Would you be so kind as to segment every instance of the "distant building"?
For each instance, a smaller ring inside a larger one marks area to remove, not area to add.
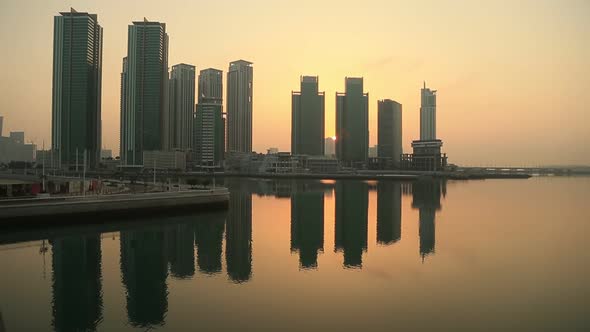
[[[350,165],[359,164],[364,164],[368,157],[368,146],[369,142],[368,123],[368,93],[363,93],[363,78],[351,78],[347,77],[345,80],[345,93],[336,93],[336,153],[337,157],[340,161]]]
[[[204,166],[221,166],[224,158],[224,125],[222,113],[222,104],[206,103],[198,103],[194,119],[194,157],[196,164]]]
[[[325,138],[324,148],[324,152],[325,156],[332,157],[334,157],[336,153],[335,150],[335,137],[329,137]]]
[[[198,102],[194,116],[193,141],[193,148],[194,162],[199,165],[206,166],[222,166],[224,158],[226,133],[225,120],[223,117],[223,90],[222,71],[216,69],[210,68],[200,71],[198,79]]]
[[[9,137],[14,143],[19,144],[25,144],[25,136],[24,132],[20,131],[22,132],[10,132],[10,136]]]
[[[291,153],[297,155],[314,155],[318,156],[324,154],[324,146],[322,141],[324,137],[325,92],[319,92],[318,81],[320,80],[315,76],[302,76],[300,81],[301,91],[296,92],[292,92],[292,112],[291,135]]]
[[[198,82],[198,103],[205,103],[222,104],[223,98],[223,73],[221,70],[210,68],[200,71]]]
[[[375,146],[369,147],[368,153],[368,157],[371,158],[377,158],[378,152],[378,145],[373,145]]]
[[[119,155],[121,160],[125,165],[126,161],[126,158],[124,158],[124,151],[128,148],[129,142],[127,141],[130,136],[126,131],[132,126],[127,123],[129,116],[127,112],[127,98],[128,64],[127,57],[124,57],[122,63],[122,67],[120,89],[120,124]]]
[[[279,149],[274,147],[270,147],[272,148],[267,149],[267,154],[277,154],[279,153]]]
[[[244,60],[240,60],[231,62],[227,76],[227,153],[241,152],[252,152],[252,126],[253,70],[252,63]]]
[[[77,12],[73,9],[69,12],[61,12],[59,16],[54,16],[53,68],[52,113],[52,150],[58,151],[61,167],[72,167],[76,163],[82,163],[83,159],[75,157],[87,150],[87,164],[91,167],[97,167],[100,156],[101,140],[101,89],[102,67],[102,27],[98,24],[97,15],[87,13]]]
[[[339,164],[337,159],[329,157],[321,156],[310,156],[302,159],[303,167],[311,173],[334,173],[338,172],[339,168]]]
[[[34,159],[36,146],[33,144],[25,144],[24,132],[11,132],[9,137],[0,137],[0,162],[4,163],[8,163],[12,161],[17,162],[32,162]]]
[[[432,141],[437,139],[436,134],[436,90],[431,90],[425,86],[421,90],[421,97],[420,120],[420,141]]]
[[[169,85],[169,91],[168,136],[167,140],[168,144],[168,149],[178,149],[184,151],[192,149],[193,131],[193,117],[195,101],[195,66],[182,63],[173,66],[170,76]]]
[[[3,127],[3,118],[4,117],[0,116],[0,137],[2,137]]]
[[[447,155],[441,152],[441,148],[443,144],[442,140],[436,138],[436,90],[431,90],[425,86],[421,90],[420,129],[420,140],[412,141],[413,154],[402,154],[401,167],[405,169],[410,169],[426,171],[439,171],[444,170],[447,166]]]
[[[394,168],[399,168],[401,156],[403,152],[402,147],[402,105],[395,101],[388,99],[378,101],[378,150],[377,157],[381,159],[387,159]]]
[[[101,159],[107,159],[112,158],[112,150],[108,149],[102,149],[101,152]]]
[[[144,168],[150,169],[154,168],[159,169],[167,169],[186,170],[186,152],[180,151],[144,151],[143,156],[144,164]]]
[[[121,131],[121,158],[125,165],[143,165],[143,152],[164,150],[168,145],[168,103],[167,99],[168,89],[168,37],[165,23],[143,20],[128,26],[128,52],[127,57],[124,61],[124,73],[126,84],[124,93],[125,106],[123,110],[122,121],[125,126]]]
[[[37,150],[35,154],[35,161],[38,165],[42,165],[47,169],[59,168],[59,156],[57,152],[50,150]]]

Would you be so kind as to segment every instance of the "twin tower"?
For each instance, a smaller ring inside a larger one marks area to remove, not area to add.
[[[366,163],[369,158],[369,110],[368,94],[363,91],[363,78],[346,77],[345,82],[345,93],[336,93],[336,156],[343,165],[347,166],[356,167]],[[292,122],[291,153],[297,155],[324,155],[325,93],[319,92],[318,83],[318,77],[304,75],[301,79],[301,91],[292,92]],[[398,167],[402,153],[402,105],[395,101],[387,99],[378,101],[378,146],[377,157],[391,166]]]

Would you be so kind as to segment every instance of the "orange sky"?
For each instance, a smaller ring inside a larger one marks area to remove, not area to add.
[[[451,163],[478,165],[590,164],[590,132],[586,90],[590,87],[590,4],[588,0],[571,1],[407,1],[377,0],[355,1],[310,0],[288,1],[267,0],[233,1],[226,0],[206,1],[172,0],[167,1],[113,0],[88,1],[2,0],[0,4],[0,70],[2,74],[0,81],[0,115],[4,116],[4,132],[24,129],[28,141],[50,146],[53,16],[70,8],[97,14],[104,31],[103,76],[103,140],[105,147],[118,152],[119,130],[119,92],[121,60],[127,51],[127,25],[146,16],[150,20],[165,22],[170,39],[170,66],[182,62],[196,65],[198,70],[210,67],[222,69],[225,76],[230,60],[245,59],[254,63],[254,150],[264,151],[270,146],[290,150],[290,91],[299,89],[299,75],[320,75],[320,90],[326,91],[326,137],[334,134],[334,92],[344,91],[344,76],[363,76],[370,101],[370,145],[376,144],[377,99],[391,98],[403,104],[403,128],[404,150],[410,150],[410,141],[419,137],[419,100],[422,81],[438,92],[438,132]]]

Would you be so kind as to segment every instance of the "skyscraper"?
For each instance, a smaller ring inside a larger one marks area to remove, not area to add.
[[[239,60],[230,63],[227,81],[227,118],[228,124],[227,137],[227,152],[252,152],[252,108],[253,86],[253,70],[252,63],[244,60]]]
[[[207,103],[222,104],[223,98],[223,72],[220,70],[212,68],[208,68],[200,71],[198,81],[198,86],[199,92],[198,103]]]
[[[317,76],[301,76],[301,91],[297,92],[292,92],[292,112],[291,135],[291,153],[297,155],[314,155],[319,156],[324,154],[324,125],[325,103],[325,92],[319,92],[318,83],[319,80]]]
[[[424,81],[424,86],[421,90],[421,97],[420,120],[420,141],[433,141],[437,139],[436,136],[436,90],[430,90],[428,87],[427,89]]]
[[[126,139],[128,135],[124,134],[126,130],[127,126],[127,114],[126,110],[127,104],[127,74],[128,70],[127,57],[124,57],[122,61],[122,67],[120,89],[120,141],[119,139],[120,146],[119,155],[122,161],[124,160],[123,155],[123,151],[126,149],[127,145]]]
[[[220,165],[224,157],[225,145],[225,124],[223,116],[223,102],[222,93],[223,89],[222,80],[222,71],[210,68],[200,71],[199,77],[199,102],[196,107],[196,111],[194,117],[193,148],[196,162],[200,165],[215,166]]]
[[[402,153],[402,105],[395,101],[388,99],[378,101],[378,157],[390,159],[393,166],[397,168],[400,166],[400,160]]]
[[[444,170],[447,165],[447,159],[446,154],[441,152],[441,148],[443,144],[442,140],[436,138],[436,90],[429,90],[424,82],[424,86],[421,90],[420,127],[420,140],[416,140],[412,141],[413,154],[403,154],[401,160],[401,167],[405,169],[410,169],[428,171],[437,171]]]
[[[224,125],[222,113],[222,105],[210,103],[199,103],[196,108],[196,112],[194,118],[194,144],[195,160],[199,165],[214,166],[219,166],[224,157]]]
[[[2,137],[3,123],[3,118],[4,117],[0,116],[0,137]]]
[[[336,93],[336,154],[338,159],[351,164],[357,162],[365,162],[368,157],[368,145],[369,141],[368,126],[368,93],[363,93],[363,78],[351,78],[347,77],[345,80],[345,93]]]
[[[168,113],[167,91],[168,73],[168,39],[165,23],[151,22],[145,20],[140,22],[134,22],[128,28],[128,47],[125,97],[125,105],[123,117],[125,125],[121,133],[121,140],[123,147],[121,151],[121,158],[126,165],[143,165],[143,151],[161,150],[167,147]]]
[[[179,149],[185,151],[192,148],[193,134],[193,113],[195,102],[195,66],[182,63],[173,66],[172,69],[169,82],[169,112],[168,149]]]
[[[81,12],[77,12],[72,8],[70,12],[61,12],[59,16],[54,17],[53,78],[52,103],[52,150],[58,154],[61,167],[69,167],[77,163],[82,164],[85,150],[87,154],[87,166],[96,167],[100,159],[101,139],[101,90],[102,68],[102,27],[98,24],[97,15]]]

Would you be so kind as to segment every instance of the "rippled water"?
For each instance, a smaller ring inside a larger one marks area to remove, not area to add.
[[[232,180],[226,183],[232,191],[229,211],[116,222],[100,226],[74,227],[15,233],[0,232],[0,331],[39,330],[235,330],[438,330],[565,331],[590,329],[590,254],[588,248],[590,233],[590,178],[535,178],[527,180],[507,180],[452,182],[419,181],[415,182],[297,181]]]

